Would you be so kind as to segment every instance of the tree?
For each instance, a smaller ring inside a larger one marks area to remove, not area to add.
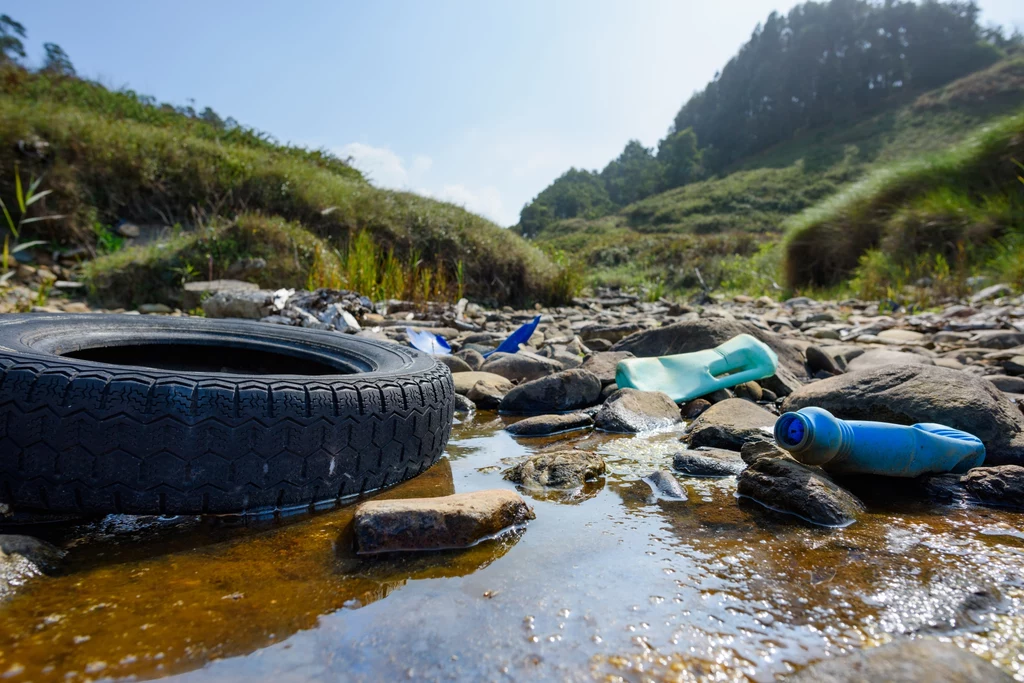
[[[627,205],[657,192],[660,184],[661,169],[651,150],[644,147],[638,140],[630,140],[619,157],[608,164],[600,175],[611,202],[620,207]]]
[[[525,206],[521,212],[519,228],[522,234],[527,237],[533,237],[554,221],[578,217],[593,218],[605,215],[612,210],[613,206],[600,176],[596,173],[581,169],[571,168],[544,190],[530,203]]]
[[[15,21],[6,14],[1,14],[0,19],[0,63],[15,61],[26,56],[23,43],[21,39],[26,37],[26,31],[23,25]]]
[[[697,136],[691,127],[684,130],[670,133],[659,145],[657,157],[663,172],[662,183],[662,188],[666,189],[683,186],[697,179],[700,174],[702,157],[702,153],[698,146]]]
[[[54,43],[44,43],[45,57],[42,71],[53,74],[65,76],[72,76],[76,75],[76,71],[67,53],[58,45]]]

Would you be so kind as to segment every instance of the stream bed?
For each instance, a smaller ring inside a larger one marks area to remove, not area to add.
[[[900,499],[899,490],[858,491],[870,509],[858,522],[844,529],[813,528],[735,495],[735,479],[679,478],[688,501],[654,501],[642,476],[671,466],[671,454],[680,450],[678,430],[631,436],[578,432],[540,439],[515,439],[502,430],[503,419],[483,411],[456,425],[445,458],[427,472],[380,495],[416,498],[508,486],[500,472],[519,457],[554,447],[594,449],[606,459],[608,475],[574,493],[523,494],[537,515],[524,531],[458,551],[360,559],[352,552],[352,507],[263,521],[115,517],[30,531],[69,550],[60,574],[34,580],[0,604],[0,681],[69,681],[170,677],[181,681],[427,680],[772,680],[814,661],[912,635],[950,640],[1024,681],[1024,514],[985,508],[945,506]]]

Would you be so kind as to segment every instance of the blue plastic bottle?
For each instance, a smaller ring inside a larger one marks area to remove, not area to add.
[[[719,389],[731,387],[748,381],[762,379],[774,375],[777,370],[778,358],[772,349],[751,335],[741,334],[715,348],[696,352],[652,358],[631,358],[618,362],[616,369],[616,383],[619,388],[631,388],[644,391],[657,391],[665,393],[678,403],[711,393]]]
[[[985,447],[975,435],[939,424],[925,423],[908,426],[868,421],[850,421],[837,418],[826,410],[814,406],[783,414],[775,423],[774,432],[776,443],[802,463],[821,466],[825,470],[842,473],[864,473],[898,477],[914,477],[927,473],[962,473],[983,463],[985,456]]]

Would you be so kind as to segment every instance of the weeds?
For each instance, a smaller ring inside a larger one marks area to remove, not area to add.
[[[42,176],[31,178],[26,191],[23,187],[19,165],[15,163],[14,173],[15,191],[15,205],[20,213],[16,222],[6,204],[0,197],[0,207],[3,213],[8,231],[4,238],[2,254],[2,267],[6,274],[10,269],[10,257],[14,254],[29,248],[45,244],[45,241],[39,240],[19,243],[22,227],[28,224],[42,221],[62,219],[62,215],[29,216],[29,207],[51,194],[52,190],[37,191],[42,181]],[[15,239],[15,245],[11,247],[10,240],[12,234]]]
[[[96,236],[96,249],[98,254],[102,255],[114,253],[122,249],[125,243],[125,238],[119,235],[108,226],[104,225],[98,221],[93,224],[93,229]]]

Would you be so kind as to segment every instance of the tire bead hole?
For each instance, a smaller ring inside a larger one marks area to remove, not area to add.
[[[258,375],[302,375],[311,376],[349,374],[354,370],[344,366],[334,367],[313,359],[243,347],[190,344],[142,344],[137,345],[94,347],[60,354],[64,357],[99,363],[183,372],[222,373]]]

